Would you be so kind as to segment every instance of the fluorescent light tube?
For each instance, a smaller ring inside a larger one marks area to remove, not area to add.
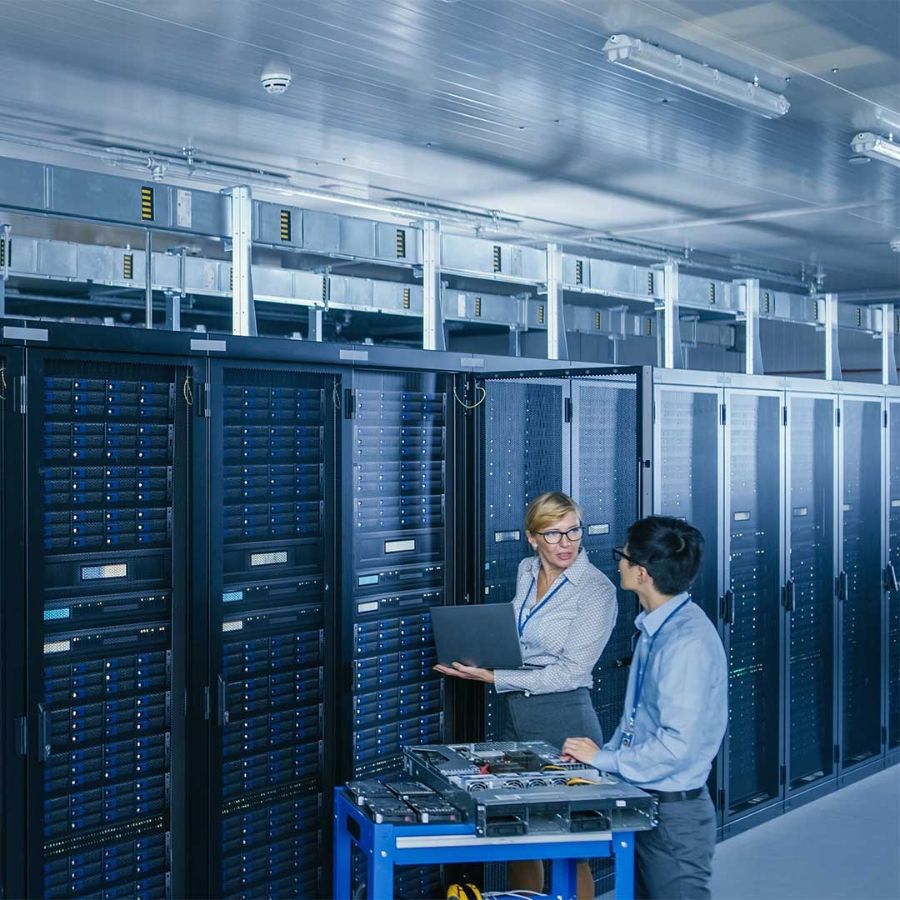
[[[854,154],[862,155],[898,166],[900,166],[900,144],[896,144],[880,136],[870,132],[858,133],[851,142],[851,148]]]
[[[753,83],[722,73],[715,69],[627,35],[618,34],[610,36],[603,48],[609,61],[627,66],[664,81],[763,116],[767,118],[781,117],[789,111],[790,103],[783,95],[772,92]]]

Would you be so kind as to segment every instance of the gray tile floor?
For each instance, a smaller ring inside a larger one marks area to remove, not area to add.
[[[721,843],[717,846],[711,892],[716,900],[898,900],[900,896],[900,765],[888,769]]]

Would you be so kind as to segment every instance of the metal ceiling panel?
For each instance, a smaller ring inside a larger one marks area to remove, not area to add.
[[[102,155],[109,146],[178,154],[184,146],[209,159],[243,166],[284,172],[298,183],[358,192],[371,200],[394,196],[495,209],[562,240],[580,231],[743,257],[796,273],[818,259],[833,291],[891,287],[899,284],[898,258],[887,245],[900,235],[900,169],[877,163],[851,168],[849,142],[857,130],[885,131],[885,115],[900,124],[900,5],[894,0],[626,0],[173,0],[5,0],[0,5],[0,139],[25,137]],[[769,121],[608,63],[600,50],[614,32],[627,32],[787,95],[792,109],[783,120]],[[258,80],[263,67],[273,56],[285,59],[293,70],[293,85],[282,97],[265,94]],[[342,237],[322,232],[330,247]]]

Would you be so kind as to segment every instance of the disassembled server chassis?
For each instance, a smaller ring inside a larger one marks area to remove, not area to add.
[[[411,780],[388,782],[360,781],[348,783],[348,789],[376,822],[411,823],[473,821],[478,835],[484,837],[547,833],[578,833],[617,830],[648,830],[656,821],[656,800],[651,795],[582,763],[563,761],[556,749],[543,742],[506,742],[492,743],[412,746],[404,749],[404,768]]]

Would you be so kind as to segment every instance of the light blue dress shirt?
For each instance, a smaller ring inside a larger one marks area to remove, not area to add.
[[[682,592],[651,612],[642,611],[634,621],[640,634],[631,665],[622,720],[609,741],[593,756],[592,765],[602,771],[617,774],[639,787],[662,791],[689,791],[705,784],[726,729],[728,718],[727,695],[728,677],[726,657],[718,633],[704,612]],[[633,725],[630,721],[634,707],[635,692],[642,670],[643,681]],[[634,735],[630,743],[622,735]]]

